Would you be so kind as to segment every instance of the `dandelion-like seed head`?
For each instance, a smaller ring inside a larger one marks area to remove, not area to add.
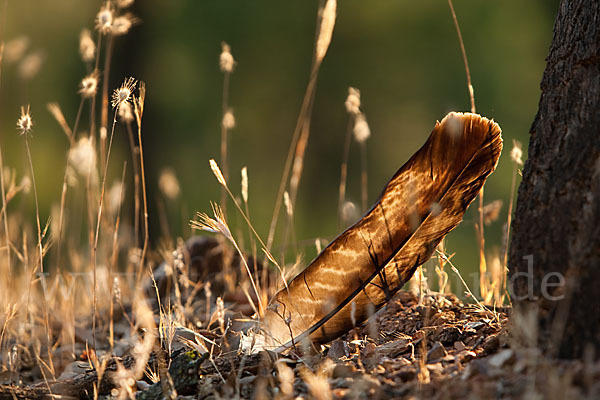
[[[366,141],[370,136],[371,132],[365,116],[362,112],[356,116],[353,132],[355,138],[357,142],[362,143]]]
[[[360,90],[353,87],[349,87],[348,91],[348,95],[346,100],[345,105],[347,112],[353,115],[356,115],[360,113],[360,107],[361,103],[360,96]]]
[[[98,84],[98,78],[97,73],[94,72],[89,75],[83,78],[80,83],[78,92],[85,98],[90,98],[94,97],[97,92]]]
[[[17,121],[17,128],[20,132],[21,135],[25,135],[30,133],[33,127],[33,121],[30,114],[30,105],[25,106],[21,106],[21,115]]]
[[[111,3],[107,1],[101,8],[96,17],[96,28],[103,34],[107,34],[112,32],[113,24],[113,11],[111,5]]]
[[[113,35],[117,36],[121,36],[127,34],[133,25],[135,21],[131,14],[127,13],[114,19],[112,26],[112,31]]]
[[[522,147],[521,143],[515,140],[513,140],[513,147],[510,153],[510,158],[511,156],[512,161],[518,165],[523,165],[522,154]]]
[[[122,9],[131,6],[134,2],[134,0],[117,0],[116,5],[117,3],[117,7]]]
[[[235,126],[235,118],[233,113],[233,109],[229,108],[226,112],[223,117],[222,124],[225,129],[233,129]]]
[[[124,103],[129,101],[132,95],[134,89],[137,83],[137,81],[132,77],[128,77],[120,87],[113,92],[112,101],[112,108],[120,107]]]
[[[234,68],[236,63],[232,55],[230,46],[226,43],[222,41],[222,51],[220,55],[219,62],[220,67],[221,71],[225,72],[230,73],[232,72]]]
[[[96,46],[91,36],[91,32],[87,29],[83,29],[80,35],[79,50],[81,57],[84,62],[90,62],[94,61],[96,52]]]

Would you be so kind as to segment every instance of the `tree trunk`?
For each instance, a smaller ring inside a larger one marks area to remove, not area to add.
[[[542,92],[538,112],[530,131],[529,157],[523,169],[523,178],[519,190],[510,251],[509,267],[511,279],[509,285],[515,308],[515,327],[527,330],[531,340],[548,354],[566,358],[577,358],[585,355],[600,356],[600,211],[600,5],[598,0],[562,0],[554,26],[554,34],[541,85]],[[530,324],[518,317],[526,314],[535,317]]]

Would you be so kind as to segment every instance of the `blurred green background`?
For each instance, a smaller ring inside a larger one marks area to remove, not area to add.
[[[157,209],[159,199],[166,204],[171,237],[191,234],[187,222],[198,211],[210,211],[209,201],[220,199],[219,187],[208,166],[209,157],[219,159],[222,84],[224,78],[217,65],[222,41],[229,43],[238,64],[231,78],[230,99],[237,122],[230,136],[230,187],[239,194],[239,168],[248,166],[250,185],[250,211],[257,230],[266,238],[283,166],[308,79],[314,39],[317,1],[177,0],[137,0],[131,10],[141,21],[128,35],[116,39],[109,86],[115,89],[128,75],[147,82],[148,92],[143,127],[143,142],[150,196],[151,233],[154,244],[162,234]],[[344,106],[348,85],[359,88],[372,135],[368,142],[369,201],[373,201],[395,171],[424,143],[436,121],[452,110],[469,111],[465,74],[458,41],[447,1],[340,0],[334,36],[319,77],[309,142],[296,210],[295,231],[299,240],[336,237],[337,231],[337,194],[347,116]],[[87,71],[78,54],[79,33],[83,27],[92,29],[101,1],[47,0],[0,1],[0,33],[6,42],[24,35],[30,40],[26,55],[36,53],[44,58],[38,73],[26,80],[19,74],[20,62],[3,62],[0,92],[0,144],[7,165],[16,168],[20,177],[28,171],[24,144],[15,127],[21,104],[30,104],[35,125],[31,143],[43,221],[49,216],[51,204],[59,203],[68,141],[46,109],[47,102],[58,101],[72,126],[80,100],[76,87]],[[509,154],[514,138],[524,143],[526,153],[529,128],[537,110],[540,85],[558,1],[491,1],[455,0],[455,7],[468,53],[478,112],[499,122],[503,129],[505,148],[497,170],[486,186],[486,203],[500,198],[505,202],[499,220],[486,228],[487,248],[499,247],[509,199],[512,169]],[[449,235],[448,250],[457,253],[454,261],[467,275],[478,267],[477,244],[473,226],[474,207],[470,208],[462,225]],[[166,166],[174,167],[182,189],[182,197],[175,203],[166,201],[157,190],[158,174]],[[123,128],[118,126],[110,166],[111,180],[120,178],[123,160],[129,160],[128,142]],[[355,142],[351,148],[348,197],[360,204],[359,150]],[[33,222],[33,200],[30,194],[14,206],[30,210]],[[305,264],[315,254],[314,246],[305,248]],[[230,223],[246,230],[233,215]],[[88,130],[86,113],[81,130]]]

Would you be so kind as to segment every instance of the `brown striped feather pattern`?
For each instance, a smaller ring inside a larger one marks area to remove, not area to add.
[[[309,337],[314,343],[325,343],[338,337],[364,321],[376,310],[380,309],[410,279],[417,267],[429,259],[440,240],[461,222],[466,209],[480,191],[486,179],[495,170],[502,148],[501,128],[496,123],[476,114],[452,112],[436,124],[428,140],[393,176],[371,209],[357,222],[341,234],[313,260],[309,266],[273,297],[261,325],[268,348],[280,351]]]

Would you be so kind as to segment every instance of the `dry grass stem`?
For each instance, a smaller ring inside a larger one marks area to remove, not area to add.
[[[327,0],[326,5],[319,9],[318,16],[318,21],[317,38],[315,44],[315,59],[312,66],[310,77],[287,155],[283,173],[280,182],[268,235],[266,249],[270,251],[272,247],[276,228],[283,199],[283,194],[287,185],[293,162],[300,166],[302,160],[309,136],[310,130],[309,128],[316,89],[316,84],[320,65],[327,51],[335,23],[335,19],[337,2],[334,0]],[[299,170],[298,176],[293,179],[298,182],[300,178],[301,168]],[[292,190],[292,204],[295,200],[295,194]],[[294,160],[294,154],[296,154],[297,161]]]
[[[220,233],[233,244],[241,259],[252,285],[258,300],[259,306],[258,308],[260,316],[264,315],[265,308],[262,303],[261,296],[252,273],[247,263],[246,258],[238,246],[238,245],[229,228],[222,210],[217,204],[213,203],[211,204],[214,218],[209,217],[206,213],[197,213],[198,221],[191,221],[192,227],[196,229],[203,230],[215,233]]]
[[[6,263],[7,261],[8,276],[11,277],[12,275],[11,254],[10,233],[7,212],[7,201],[5,189],[4,169],[4,165],[3,161],[2,150],[0,146],[0,191],[2,199],[2,213],[5,235],[4,237],[5,241]],[[2,343],[0,340],[0,345]]]

